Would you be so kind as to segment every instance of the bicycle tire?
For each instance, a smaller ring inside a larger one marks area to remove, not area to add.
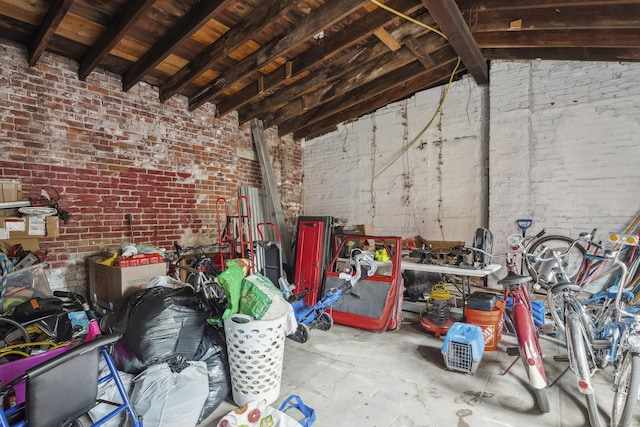
[[[549,258],[549,254],[544,253],[546,249],[558,249],[563,252],[567,250],[574,242],[572,238],[560,235],[547,235],[539,238],[530,243],[526,250],[527,254],[540,256],[543,258]],[[570,281],[573,281],[577,275],[581,263],[584,258],[586,251],[584,247],[577,242],[573,247],[568,255],[564,258],[565,264],[564,269]],[[558,282],[551,271],[539,271],[550,264],[543,262],[533,263],[528,265],[529,274],[535,282],[540,284],[543,289],[547,289]]]
[[[637,402],[640,391],[640,354],[636,353],[627,352],[624,357],[620,369],[620,374],[614,386],[614,394],[611,425],[613,427],[628,427],[631,425],[633,413]]]
[[[547,391],[547,387],[543,388],[534,389],[536,399],[539,409],[544,413],[550,413],[550,406]]]
[[[566,325],[567,347],[571,367],[578,378],[591,378],[591,371],[589,365],[587,346],[588,344],[585,335],[584,327],[577,313],[569,313]],[[594,390],[592,389],[591,393],[585,393],[588,414],[591,427],[600,427],[602,426],[599,414]]]

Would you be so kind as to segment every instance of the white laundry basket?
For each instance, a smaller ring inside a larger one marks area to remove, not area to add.
[[[273,402],[278,398],[280,393],[282,367],[284,352],[284,348],[286,316],[275,320],[255,320],[249,316],[242,314],[233,314],[224,320],[224,324],[229,362],[233,400],[237,405],[241,406],[250,401],[265,399],[268,404]]]

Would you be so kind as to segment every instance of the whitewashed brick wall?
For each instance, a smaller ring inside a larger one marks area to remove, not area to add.
[[[376,235],[420,236],[435,240],[470,240],[476,228],[481,209],[478,195],[482,190],[478,177],[481,167],[480,132],[480,89],[467,77],[452,85],[442,110],[426,133],[396,162],[384,172],[379,174],[401,151],[419,135],[437,110],[444,88],[425,91],[405,101],[392,104],[354,122],[340,126],[338,130],[305,143],[303,147],[305,215],[329,215],[347,219],[350,224],[373,223]]]
[[[533,61],[529,62],[491,62],[490,171],[490,229],[499,237],[517,230],[512,221],[519,217],[533,218],[534,225],[530,233],[545,227],[549,232],[575,236],[596,227],[601,238],[611,231],[624,231],[640,212],[640,170],[637,165],[640,158],[640,64],[626,63]]]
[[[640,142],[640,64],[622,63],[539,61],[511,62],[493,61],[490,70],[489,227],[494,234],[496,250],[502,250],[507,235],[519,231],[514,220],[524,217],[534,219],[532,233],[544,227],[550,232],[576,236],[579,232],[596,228],[603,233],[625,229],[640,212]],[[303,143],[305,215],[330,215],[346,218],[351,223],[373,223],[376,233],[406,237],[418,235],[435,240],[471,240],[476,228],[481,225],[482,211],[481,91],[469,77],[452,84],[441,115],[421,139],[397,162],[378,178],[374,178],[423,128],[437,109],[444,88],[424,91],[405,101],[392,104],[328,134]]]

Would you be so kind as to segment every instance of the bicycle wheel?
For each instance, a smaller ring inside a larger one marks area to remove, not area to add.
[[[562,265],[558,266],[555,260],[535,262],[528,265],[529,273],[534,281],[540,284],[542,288],[547,289],[558,282],[558,267],[561,267],[572,282],[575,279],[585,254],[586,250],[580,244],[576,243],[565,257],[562,257]],[[552,251],[556,251],[560,254],[566,252],[575,240],[565,236],[557,235],[548,235],[535,240],[530,245],[527,249],[527,253],[545,259],[552,258]]]
[[[569,356],[570,365],[572,369],[577,377],[578,388],[585,395],[589,419],[591,427],[598,427],[602,426],[599,414],[594,390],[591,385],[591,372],[589,360],[589,355],[588,342],[586,338],[584,327],[577,313],[569,313],[566,325],[567,349]]]
[[[547,393],[547,388],[545,387],[546,388],[534,389],[536,400],[538,404],[539,409],[544,413],[549,413],[550,411],[550,406]]]
[[[640,394],[640,354],[628,351],[625,355],[620,368],[614,387],[614,394],[611,425],[613,427],[627,427],[631,425],[633,413]]]

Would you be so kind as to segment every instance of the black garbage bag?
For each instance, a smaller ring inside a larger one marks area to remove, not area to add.
[[[114,332],[123,334],[122,338],[114,349],[114,360],[118,369],[128,373],[137,374],[150,365],[165,362],[178,356],[182,356],[187,360],[193,360],[203,336],[207,318],[211,314],[208,308],[189,286],[176,289],[162,287],[154,287],[134,293],[117,313],[111,328]]]
[[[227,355],[225,335],[223,328],[217,328],[206,325],[202,339],[194,357],[194,361],[204,361],[207,366],[209,385],[209,393],[201,412],[198,423],[199,424],[212,414],[217,407],[225,400],[231,390],[229,365]]]

